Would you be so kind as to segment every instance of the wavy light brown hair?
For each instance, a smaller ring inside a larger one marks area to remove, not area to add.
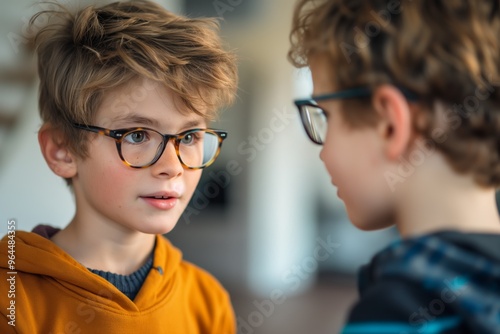
[[[31,19],[32,26],[41,15],[47,15],[49,23],[37,32],[33,40],[38,58],[38,69],[40,80],[39,108],[43,122],[48,123],[61,130],[72,152],[83,157],[87,156],[86,143],[87,133],[73,128],[71,123],[91,124],[106,92],[139,78],[148,78],[170,89],[183,105],[180,112],[191,112],[201,115],[208,120],[214,119],[219,109],[230,105],[235,97],[237,86],[237,69],[235,55],[223,48],[218,32],[218,22],[213,19],[194,19],[176,15],[149,0],[117,2],[101,7],[90,6],[74,13],[54,3],[55,10],[41,11]]]
[[[306,67],[311,57],[320,56],[326,59],[331,75],[332,84],[339,89],[361,86],[375,87],[382,84],[390,84],[408,89],[418,97],[414,126],[416,131],[445,156],[453,168],[459,173],[471,173],[479,185],[499,188],[500,179],[500,2],[496,0],[369,0],[300,0],[296,7],[292,27],[289,58],[296,67]],[[354,113],[345,111],[341,113],[349,125],[369,125],[374,122],[373,112]],[[359,118],[367,118],[365,123]]]

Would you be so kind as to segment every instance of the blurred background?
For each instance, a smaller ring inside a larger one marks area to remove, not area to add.
[[[207,169],[188,209],[168,238],[183,251],[185,258],[210,271],[224,284],[231,294],[238,320],[239,333],[334,333],[339,330],[350,307],[357,297],[355,276],[358,268],[369,260],[373,254],[398,237],[393,229],[368,233],[359,231],[350,225],[343,207],[319,158],[320,147],[310,143],[302,128],[292,100],[310,95],[312,87],[308,70],[296,70],[287,62],[288,39],[294,2],[289,0],[156,0],[171,11],[191,16],[221,16],[222,34],[229,47],[238,54],[241,81],[236,105],[224,112],[215,127],[228,130],[229,137],[216,164]],[[64,227],[74,214],[73,198],[65,183],[50,172],[40,153],[36,136],[40,123],[37,107],[37,85],[35,64],[30,54],[23,51],[29,31],[27,23],[32,14],[41,8],[38,1],[0,1],[0,235],[6,233],[8,219],[16,218],[18,229],[29,230],[41,223]],[[76,6],[104,1],[85,1],[61,0]]]

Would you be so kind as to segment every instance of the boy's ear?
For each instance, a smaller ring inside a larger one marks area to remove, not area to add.
[[[405,153],[411,143],[412,129],[412,123],[411,110],[406,98],[400,90],[393,86],[389,85],[382,85],[376,89],[372,97],[373,105],[380,118],[378,126],[379,133],[384,141],[386,157],[390,160],[395,160]]]
[[[69,179],[76,175],[77,169],[76,160],[67,147],[60,131],[56,130],[49,124],[44,124],[38,132],[38,139],[42,154],[44,157],[50,169],[58,176]]]

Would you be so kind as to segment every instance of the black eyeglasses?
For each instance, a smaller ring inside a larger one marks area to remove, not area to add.
[[[162,134],[155,130],[141,127],[112,130],[100,127],[75,123],[72,125],[76,128],[96,133],[113,138],[115,140],[118,153],[122,161],[128,166],[134,168],[146,168],[157,162],[163,153],[169,141],[173,140],[174,146],[178,157],[182,166],[187,169],[201,169],[207,167],[215,161],[220,152],[223,140],[227,138],[227,132],[219,130],[209,129],[192,129],[184,131],[178,134]]]
[[[370,97],[373,93],[372,89],[365,87],[359,87],[331,93],[311,97],[308,99],[299,99],[294,101],[294,103],[298,109],[304,128],[309,138],[315,143],[319,145],[323,145],[327,131],[327,120],[325,111],[318,105],[319,101],[338,99],[346,99]],[[411,101],[415,101],[417,97],[415,94],[404,88],[399,88],[406,98]]]

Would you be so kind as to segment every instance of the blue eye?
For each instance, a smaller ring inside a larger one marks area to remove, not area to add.
[[[204,131],[194,131],[196,132],[191,132],[184,135],[181,140],[180,143],[184,145],[194,145],[203,140],[203,137],[205,133]]]
[[[124,138],[124,139],[127,143],[134,144],[139,144],[143,143],[149,139],[148,133],[146,131],[138,130],[139,131],[134,131],[127,134]]]
[[[181,140],[181,144],[188,145],[190,145],[196,140],[195,135],[194,133],[187,133]]]

